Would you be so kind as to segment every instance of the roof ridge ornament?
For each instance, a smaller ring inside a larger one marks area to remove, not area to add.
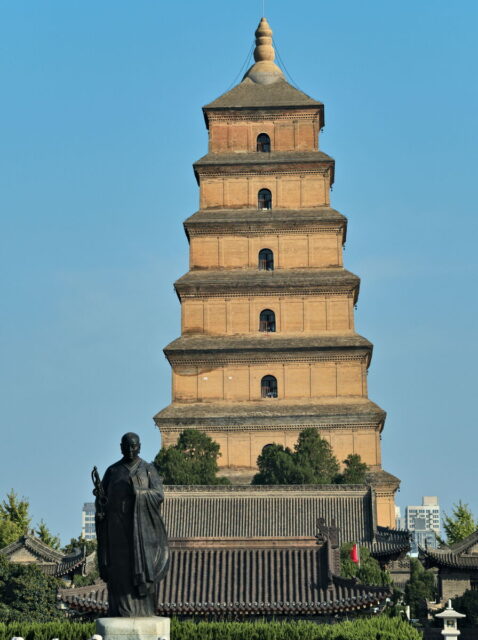
[[[257,83],[267,85],[284,78],[282,70],[274,63],[275,56],[275,52],[272,40],[272,30],[266,18],[262,17],[255,32],[256,44],[254,51],[254,57],[255,63],[245,74],[244,79],[248,78]]]

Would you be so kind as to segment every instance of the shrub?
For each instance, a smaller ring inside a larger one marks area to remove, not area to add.
[[[358,618],[352,621],[342,622],[330,625],[303,621],[287,622],[199,622],[172,620],[171,636],[173,640],[233,640],[422,640],[422,634],[401,619],[378,616],[373,618]],[[0,624],[0,640],[10,640],[14,636],[20,636],[27,640],[51,640],[55,638],[62,640],[86,640],[92,636],[95,627],[94,623],[78,623],[65,621],[49,623],[20,623]]]

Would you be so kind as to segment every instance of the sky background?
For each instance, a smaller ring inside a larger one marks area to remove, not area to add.
[[[119,457],[119,437],[129,429],[141,433],[144,458],[153,459],[161,441],[151,416],[170,402],[170,369],[161,349],[180,334],[180,308],[171,283],[188,269],[188,246],[181,223],[198,208],[198,191],[190,164],[207,152],[207,134],[200,108],[236,83],[261,13],[261,0],[165,3],[158,0],[0,1],[0,301],[0,385],[2,430],[1,497],[12,487],[30,500],[33,525],[43,517],[54,534],[59,532],[64,542],[80,533],[82,502],[91,500],[90,472],[94,463],[102,470]],[[296,86],[325,104],[327,120],[320,147],[336,159],[336,179],[331,204],[350,219],[344,266],[362,278],[356,329],[376,345],[369,375],[369,396],[389,413],[382,438],[384,468],[403,479],[397,504],[418,504],[422,495],[438,495],[447,512],[461,498],[478,514],[476,486],[477,434],[477,238],[478,94],[476,81],[478,9],[477,0],[403,0],[399,2],[337,0],[333,2],[266,0],[266,10],[280,55]]]

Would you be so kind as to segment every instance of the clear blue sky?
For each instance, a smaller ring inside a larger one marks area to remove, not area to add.
[[[142,435],[144,458],[153,459],[161,442],[151,417],[170,400],[170,370],[161,349],[179,334],[179,305],[171,283],[188,269],[188,248],[181,222],[197,209],[198,193],[190,164],[206,152],[207,136],[200,107],[229,88],[246,58],[261,11],[261,0],[166,3],[160,0],[0,1],[0,194],[1,328],[0,391],[4,459],[0,471],[2,496],[11,488],[30,499],[34,524],[41,518],[65,540],[79,533],[82,502],[91,499],[89,473],[94,463],[101,469],[119,457],[119,438],[127,429]],[[357,314],[357,330],[376,344],[369,379],[370,397],[389,412],[382,440],[384,468],[403,479],[398,504],[416,503],[423,495],[437,495],[447,510],[460,497],[478,513],[476,493],[478,318],[477,275],[477,49],[478,5],[477,1],[405,0],[398,2],[339,0],[332,2],[267,0],[266,9],[282,59],[297,86],[326,105],[326,126],[320,146],[337,160],[332,204],[350,219],[345,265],[363,279]]]

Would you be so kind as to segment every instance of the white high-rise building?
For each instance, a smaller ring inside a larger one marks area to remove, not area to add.
[[[406,529],[412,532],[412,553],[418,552],[418,546],[437,548],[437,541],[436,537],[440,535],[441,529],[441,514],[437,496],[423,496],[421,505],[408,505],[405,509],[405,521]]]
[[[82,513],[82,526],[81,535],[83,539],[88,540],[96,540],[95,517],[95,507],[94,503],[84,503]]]
[[[441,528],[440,519],[440,508],[437,496],[424,496],[422,499],[422,505],[418,506],[408,505],[405,510],[406,528],[411,531],[415,530],[416,526],[415,522],[417,518],[425,521],[426,529],[432,530],[439,536]]]

